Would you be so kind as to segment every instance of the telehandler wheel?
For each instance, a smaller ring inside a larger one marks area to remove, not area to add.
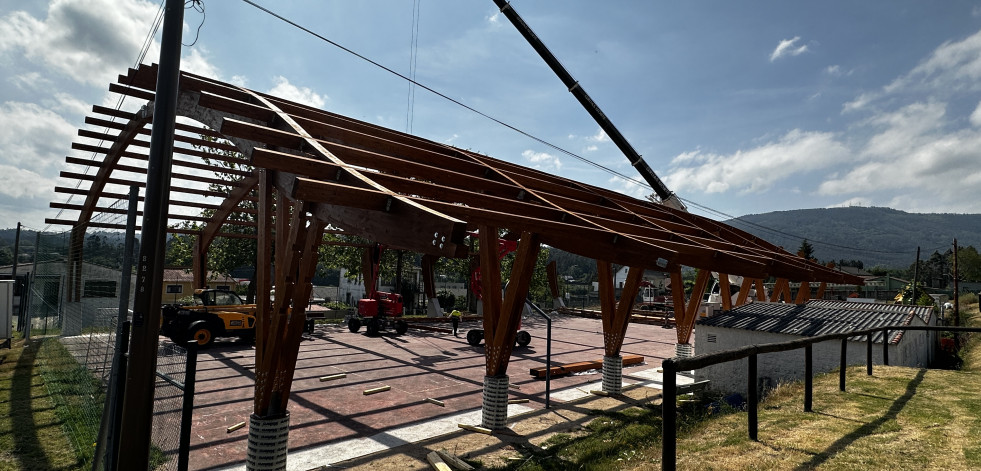
[[[348,327],[351,333],[357,333],[361,326],[361,322],[358,318],[354,317],[351,317],[348,322]]]
[[[408,325],[406,321],[402,320],[396,320],[395,323],[394,327],[397,334],[402,335],[406,333],[408,329]]]
[[[516,333],[516,345],[520,347],[525,347],[529,345],[532,339],[531,335],[526,331],[521,330]]]
[[[366,327],[367,335],[372,336],[378,336],[380,329],[380,322],[375,318],[369,318],[366,322]]]
[[[199,347],[205,347],[210,345],[214,340],[214,331],[207,321],[198,321],[193,323],[189,327],[188,334],[188,340],[196,340]]]
[[[474,346],[479,346],[481,342],[484,338],[484,331],[479,329],[476,329],[468,331],[467,336],[467,341],[469,345]]]

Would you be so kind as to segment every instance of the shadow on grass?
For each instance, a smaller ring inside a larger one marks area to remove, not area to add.
[[[815,468],[846,448],[859,439],[871,435],[881,426],[887,422],[896,418],[916,392],[917,387],[922,383],[926,370],[921,368],[915,377],[907,384],[906,392],[894,401],[892,405],[883,416],[856,429],[852,432],[836,441],[823,451],[814,456],[811,460],[798,466],[794,470],[806,470]]]
[[[32,380],[34,373],[36,347],[25,347],[18,359],[11,381],[11,409],[10,416],[16,452],[14,455],[20,464],[20,469],[51,469],[52,465],[40,444],[39,438],[37,434],[37,425],[34,421],[34,406],[32,394]]]

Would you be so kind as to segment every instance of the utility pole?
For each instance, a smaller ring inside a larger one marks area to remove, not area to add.
[[[958,247],[957,240],[955,237],[953,240],[953,285],[954,289],[953,293],[954,301],[954,308],[955,326],[960,326],[959,311],[959,296],[958,273]]]
[[[919,267],[920,255],[920,248],[918,245],[916,255],[916,261],[914,267],[914,277],[912,285],[912,300],[911,304],[916,304],[917,294],[917,287]]]
[[[119,469],[133,470],[146,468],[149,458],[153,413],[153,405],[162,291],[162,277],[171,181],[171,171],[179,82],[184,0],[166,0],[159,64],[155,93],[142,226],[142,231],[133,309],[131,349],[126,376],[126,389],[123,405],[124,412],[120,426]]]
[[[16,292],[15,293],[18,297],[18,329],[24,329],[25,322],[24,317],[23,289],[17,279],[17,271],[19,255],[19,246],[21,230],[21,223],[18,222],[16,231],[13,255],[12,276]]]

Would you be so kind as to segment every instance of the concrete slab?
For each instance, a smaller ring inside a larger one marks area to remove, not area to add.
[[[290,469],[303,469],[304,456],[315,456],[318,465],[340,461],[354,453],[363,453],[401,441],[414,441],[453,428],[471,414],[478,414],[471,423],[478,423],[485,370],[483,348],[467,345],[464,332],[480,324],[463,323],[461,337],[413,330],[401,337],[389,332],[377,338],[350,332],[343,326],[321,325],[301,345],[291,397]],[[192,469],[233,469],[244,464],[248,427],[227,434],[226,427],[247,420],[252,410],[254,381],[254,350],[246,345],[227,343],[204,351],[200,356],[190,460]],[[533,378],[527,371],[545,364],[545,321],[530,317],[523,319],[523,328],[534,336],[530,347],[514,349],[509,366],[512,399],[530,399],[514,410],[541,410],[544,406],[545,381]],[[552,364],[603,358],[602,326],[599,320],[556,315],[552,327]],[[624,368],[625,381],[659,383],[656,373],[633,373],[658,367],[663,359],[674,356],[675,331],[658,326],[631,324],[621,353],[645,355],[646,366]],[[576,399],[557,392],[598,389],[599,376],[586,374],[554,378],[551,385],[553,404]],[[388,385],[392,390],[368,396],[361,394],[366,389]],[[319,377],[345,372],[346,378],[321,383]],[[445,408],[426,402],[426,397],[444,401]]]

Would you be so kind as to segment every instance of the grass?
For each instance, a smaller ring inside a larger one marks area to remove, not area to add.
[[[47,342],[25,348],[23,340],[15,340],[11,348],[0,353],[0,470],[79,470],[88,468],[69,439],[65,427],[65,414],[59,414],[59,408],[52,399],[40,370],[41,361],[47,353],[43,347]]]
[[[704,404],[685,403],[679,415],[678,469],[705,470],[752,469],[756,470],[947,469],[981,469],[981,401],[981,349],[975,336],[962,352],[965,367],[961,370],[937,370],[876,366],[872,376],[867,375],[864,366],[848,368],[846,392],[839,392],[837,372],[815,377],[813,412],[803,413],[803,385],[799,383],[782,384],[770,393],[759,409],[758,442],[748,439],[746,413],[727,409],[710,414]],[[661,468],[660,406],[633,407],[617,413],[598,412],[581,433],[554,435],[538,449],[524,451],[524,459],[514,461],[499,470],[651,470]],[[978,305],[961,306],[966,325],[979,325]]]

